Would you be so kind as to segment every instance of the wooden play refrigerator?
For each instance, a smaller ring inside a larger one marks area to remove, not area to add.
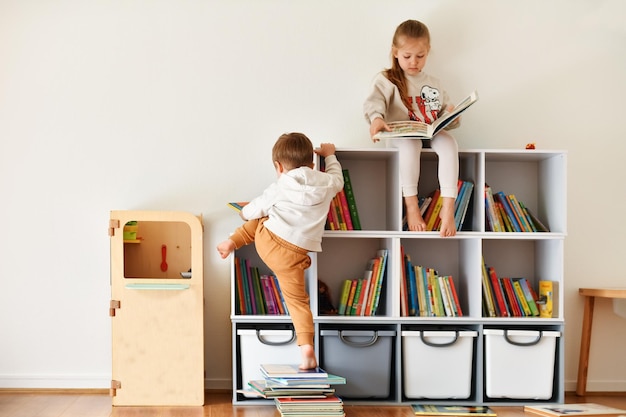
[[[203,233],[201,219],[189,213],[162,211],[111,211],[109,228],[111,257],[111,291],[110,314],[112,322],[112,371],[111,394],[113,406],[200,406],[204,404],[203,290]]]

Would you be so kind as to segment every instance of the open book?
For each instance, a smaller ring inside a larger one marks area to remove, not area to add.
[[[576,404],[561,404],[539,405],[528,405],[524,406],[524,412],[535,414],[540,416],[549,417],[589,416],[599,417],[614,416],[622,416],[626,415],[626,410],[618,409],[611,407],[593,403],[580,403]]]
[[[434,122],[430,124],[418,121],[406,121],[390,122],[386,124],[392,129],[390,132],[382,131],[373,136],[377,139],[402,138],[432,139],[438,132],[446,127],[456,119],[468,108],[478,100],[478,94],[476,90],[455,106],[453,110],[449,112],[444,110]]]
[[[243,209],[244,206],[248,204],[248,202],[230,202],[226,204],[231,208],[239,212]]]

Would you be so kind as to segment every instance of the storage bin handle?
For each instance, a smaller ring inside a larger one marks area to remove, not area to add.
[[[285,341],[281,341],[273,342],[274,341],[265,340],[261,334],[260,335],[261,329],[256,329],[256,331],[257,339],[263,344],[271,346],[281,346],[290,344],[295,340],[296,336],[295,331],[291,329],[291,338]]]
[[[537,339],[532,340],[528,342],[521,342],[515,341],[509,338],[508,334],[508,330],[504,329],[504,337],[506,341],[510,344],[517,346],[532,346],[538,344],[541,340],[542,336],[540,331],[536,338]]]
[[[348,345],[356,347],[366,347],[371,346],[377,342],[378,336],[378,331],[374,331],[374,332],[370,340],[362,341],[364,342],[359,342],[353,341],[348,339],[349,336],[344,336],[343,331],[339,331],[339,337],[343,343],[347,344]]]
[[[425,345],[433,347],[445,347],[450,346],[456,343],[458,339],[459,335],[459,331],[455,329],[455,335],[453,340],[449,342],[438,343],[434,343],[426,340],[423,332],[420,332],[420,336],[421,340]]]

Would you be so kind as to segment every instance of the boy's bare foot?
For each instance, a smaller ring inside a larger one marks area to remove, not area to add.
[[[421,214],[420,210],[417,196],[409,196],[404,198],[406,207],[406,214],[408,226],[409,231],[426,231],[426,224]]]
[[[454,217],[454,207],[455,199],[448,197],[444,197],[442,207],[440,213],[441,224],[440,229],[440,237],[450,237],[456,235],[456,225]]]
[[[317,367],[317,362],[313,345],[306,344],[300,346],[302,358],[302,362],[299,368],[303,370],[313,369]]]
[[[222,259],[226,258],[231,253],[236,249],[236,245],[235,244],[232,240],[228,239],[224,241],[217,245],[217,249]]]

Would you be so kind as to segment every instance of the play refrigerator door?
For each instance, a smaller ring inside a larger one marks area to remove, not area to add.
[[[111,211],[109,230],[111,247],[111,303],[109,312],[112,322],[112,374],[111,393],[113,406],[155,405],[180,406],[204,405],[203,294],[203,237],[201,220],[192,214],[181,212],[147,211]]]

